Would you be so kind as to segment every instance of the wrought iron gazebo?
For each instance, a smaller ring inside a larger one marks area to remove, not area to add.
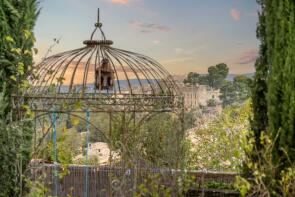
[[[172,111],[176,108],[181,108],[182,100],[179,90],[172,77],[158,62],[144,55],[112,47],[113,41],[107,40],[104,33],[98,15],[98,20],[95,24],[95,28],[89,40],[84,41],[85,46],[81,48],[60,53],[44,59],[36,68],[35,73],[29,78],[32,83],[32,87],[26,91],[24,97],[33,103],[39,103],[32,108],[36,111],[49,111],[54,106],[56,110],[68,110],[62,105],[65,101],[69,104],[77,100],[83,102],[83,110],[87,109],[93,111],[108,111],[112,110],[119,111]],[[94,39],[95,34],[98,30],[101,34],[102,38],[98,40]]]
[[[14,96],[14,105],[19,111],[23,102],[27,103],[35,113],[36,124],[43,125],[41,118],[47,117],[50,121],[50,126],[48,126],[46,132],[39,134],[41,129],[36,129],[34,146],[36,150],[41,142],[42,144],[48,133],[52,133],[52,138],[55,151],[53,160],[56,165],[58,163],[56,137],[57,139],[57,127],[58,121],[65,117],[74,116],[86,122],[86,164],[89,145],[89,134],[91,129],[99,131],[102,141],[110,143],[112,132],[114,117],[116,113],[122,114],[124,118],[122,133],[126,133],[126,122],[133,122],[133,128],[139,128],[143,122],[160,113],[171,113],[178,118],[182,126],[179,131],[175,131],[179,137],[183,134],[183,98],[172,76],[156,61],[144,55],[112,47],[113,41],[107,40],[102,29],[98,12],[98,19],[95,24],[95,28],[89,40],[84,41],[84,47],[60,53],[44,59],[41,63],[37,65],[34,72],[29,78],[31,83],[31,87],[22,93]],[[104,113],[109,115],[109,126],[106,132],[91,122],[91,114]],[[112,153],[110,152],[109,162],[105,165],[112,166]],[[101,33],[101,39],[95,39],[95,32]],[[119,143],[124,147],[125,141],[124,136]],[[180,142],[175,141],[176,145],[180,146]],[[124,169],[127,165],[121,163]],[[179,165],[173,165],[176,169]]]

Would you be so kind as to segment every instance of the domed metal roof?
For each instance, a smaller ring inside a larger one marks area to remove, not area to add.
[[[178,89],[171,75],[156,61],[144,55],[112,47],[113,41],[107,40],[101,28],[102,24],[98,21],[95,25],[95,29],[91,36],[90,40],[84,41],[85,46],[81,48],[57,54],[43,60],[36,68],[35,76],[31,78],[32,84],[32,88],[28,89],[28,94],[33,95],[50,95],[63,94],[71,95],[76,94],[81,96],[85,95],[94,94],[129,95],[171,96],[178,94]],[[94,34],[98,29],[102,36],[102,40],[93,40]]]
[[[144,55],[112,47],[113,41],[107,40],[104,33],[101,29],[102,25],[99,21],[99,14],[98,20],[95,24],[95,28],[89,40],[84,41],[84,47],[60,53],[44,59],[41,63],[37,65],[34,72],[30,77],[31,87],[25,91],[23,95],[15,95],[16,103],[22,103],[25,99],[37,111],[51,111],[53,107],[57,110],[68,110],[77,103],[81,101],[83,106],[80,110],[107,111],[113,110],[138,111],[158,110],[170,111],[183,103],[182,97],[171,75],[156,61]],[[98,40],[94,39],[94,35],[98,29],[102,38]]]

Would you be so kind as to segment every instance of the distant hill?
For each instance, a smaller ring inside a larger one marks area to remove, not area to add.
[[[118,83],[119,83],[121,90],[128,89],[129,85],[129,83],[132,88],[139,87],[140,85],[139,81],[136,79],[129,79],[129,82],[126,80],[118,80],[120,81],[115,80],[114,85],[117,90],[118,90]],[[143,86],[151,84],[155,84],[157,83],[155,79],[140,79],[142,87]],[[69,85],[62,85],[61,88],[61,92],[68,92]],[[87,89],[91,92],[95,89],[94,86],[94,84],[87,84]],[[78,90],[82,88],[82,85],[76,85],[75,88],[78,89]]]
[[[236,76],[243,75],[247,77],[251,77],[250,78],[254,77],[254,74],[256,73],[247,73],[243,74],[228,74],[227,78],[225,79],[229,81],[233,81],[233,80]]]
[[[120,81],[115,81],[115,87],[118,88],[118,83],[119,83],[121,88],[123,89],[127,89],[129,86],[128,81],[126,80],[118,80]],[[244,74],[228,74],[226,80],[231,81],[233,81],[234,77],[235,77],[239,75],[243,75],[249,77],[253,77],[255,73],[248,73]],[[141,83],[143,86],[150,84],[148,83],[156,84],[156,83],[155,79],[143,79],[142,78]],[[129,79],[130,84],[132,88],[140,86],[140,84],[138,80],[136,79]],[[178,82],[183,82],[183,79],[187,76],[183,75],[176,75],[172,77]],[[62,85],[61,88],[61,92],[67,92],[67,91],[69,87],[66,85]],[[93,90],[94,88],[94,84],[88,84],[87,87],[89,90]],[[79,86],[76,86],[76,88],[79,88]]]
[[[227,78],[226,79],[226,80],[231,81],[233,81],[234,78],[239,75],[243,75],[249,77],[253,77],[255,73],[246,73],[244,74],[228,74]],[[173,77],[176,81],[181,82],[185,79],[187,75],[173,75]],[[206,74],[202,74],[200,75],[204,75]]]

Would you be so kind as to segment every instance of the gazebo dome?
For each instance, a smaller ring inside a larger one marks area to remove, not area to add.
[[[85,46],[81,48],[60,53],[44,59],[36,68],[36,72],[31,78],[32,86],[27,92],[30,96],[37,95],[78,95],[81,97],[92,95],[104,94],[113,95],[137,95],[160,96],[173,96],[178,95],[178,89],[170,74],[156,61],[144,55],[112,47],[113,42],[106,39],[104,34],[101,29],[102,25],[98,21],[95,25],[95,29],[90,39],[83,42]],[[94,40],[93,36],[98,29],[102,35],[102,40]]]
[[[39,64],[35,68],[34,72],[29,78],[31,85],[27,90],[19,92],[13,97],[15,107],[18,108],[24,102],[28,103],[36,111],[42,111],[46,112],[56,110],[66,112],[74,109],[79,111],[87,110],[94,111],[153,111],[171,111],[179,107],[182,107],[183,99],[171,75],[156,61],[144,55],[112,47],[113,41],[107,40],[101,28],[102,26],[98,19],[95,28],[89,40],[83,42],[85,46],[80,48],[60,53],[46,58]],[[94,35],[98,30],[101,34],[101,39],[94,39]],[[75,106],[81,106],[78,110]]]

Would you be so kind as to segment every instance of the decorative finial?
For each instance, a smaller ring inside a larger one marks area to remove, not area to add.
[[[98,28],[102,27],[102,23],[100,23],[100,9],[98,8],[97,22],[95,23],[95,27],[99,27]]]

